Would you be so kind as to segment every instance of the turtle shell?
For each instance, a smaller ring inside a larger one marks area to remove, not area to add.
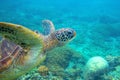
[[[41,63],[45,60],[46,56],[43,51],[43,48],[44,44],[43,39],[44,39],[42,35],[39,35],[31,30],[21,25],[14,24],[5,22],[0,22],[0,35],[1,37],[6,39],[8,41],[2,41],[0,47],[0,51],[1,49],[0,54],[1,58],[0,59],[0,80],[16,80],[16,78],[17,78],[23,74],[27,73],[29,71]],[[22,48],[22,52],[20,52],[21,50]]]
[[[20,53],[22,50],[22,48],[18,45],[16,45],[16,44],[5,39],[3,40],[2,41],[0,47],[0,72],[1,72],[10,67],[10,66]]]

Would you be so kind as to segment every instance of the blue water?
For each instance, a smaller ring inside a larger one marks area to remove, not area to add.
[[[77,32],[77,36],[76,37],[73,41],[68,44],[68,46],[81,53],[85,59],[86,60],[94,56],[100,56],[104,58],[107,56],[120,56],[120,1],[118,0],[15,0],[0,0],[0,22],[9,22],[23,25],[28,28],[32,30],[37,30],[40,32],[42,32],[41,21],[45,19],[47,19],[51,20],[54,24],[56,29],[68,27],[72,28]],[[120,76],[119,79],[114,79],[116,80],[120,80]],[[118,65],[116,66],[120,66],[120,65]]]

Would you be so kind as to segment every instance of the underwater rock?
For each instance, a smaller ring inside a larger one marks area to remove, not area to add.
[[[97,57],[93,57],[89,59],[85,67],[85,70],[83,76],[84,74],[84,80],[94,80],[98,79],[101,75],[106,73],[109,66],[107,61],[103,58],[99,56],[95,56]]]

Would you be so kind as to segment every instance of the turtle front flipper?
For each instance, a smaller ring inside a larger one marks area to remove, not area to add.
[[[37,45],[35,44],[40,44],[41,46],[41,40],[43,40],[39,38],[41,38],[40,35],[37,34],[31,30],[29,30],[29,29],[24,27],[20,25],[9,23],[4,22],[0,22],[0,35],[5,38],[23,47]]]
[[[54,32],[55,30],[54,23],[53,25],[52,21],[48,20],[43,20],[42,22],[42,26],[44,31],[43,32],[44,35],[48,35]]]
[[[0,72],[4,71],[4,70],[8,69],[8,66],[9,68],[12,63],[14,59],[15,61],[15,58],[19,57],[17,56],[21,54],[19,54],[22,50],[22,48],[20,46],[8,41],[4,39],[3,39],[0,46]]]

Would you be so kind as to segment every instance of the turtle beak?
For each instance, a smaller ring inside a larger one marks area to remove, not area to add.
[[[76,36],[76,32],[74,31],[73,35]]]

